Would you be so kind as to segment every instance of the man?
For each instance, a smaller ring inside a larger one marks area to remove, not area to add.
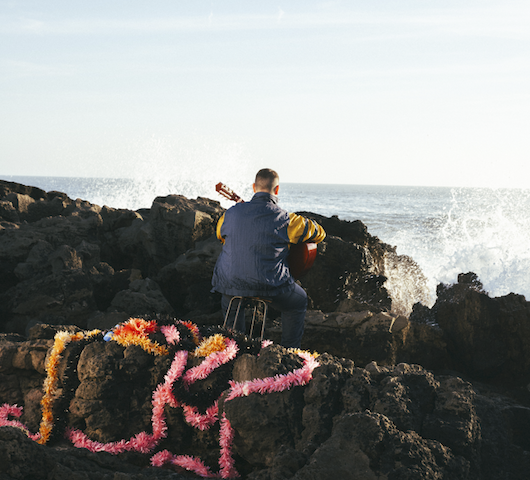
[[[286,347],[300,348],[307,306],[307,294],[295,281],[290,272],[287,262],[290,244],[302,242],[320,243],[326,236],[324,229],[317,223],[299,215],[282,210],[278,204],[279,176],[273,169],[262,169],[257,173],[253,187],[255,194],[250,202],[238,203],[226,211],[219,221],[217,227],[217,236],[224,246],[215,266],[212,280],[213,290],[222,293],[222,307],[225,314],[232,295],[259,297],[270,302],[271,306],[279,310],[282,315],[282,337],[281,344]],[[237,324],[239,330],[245,329],[239,317]]]

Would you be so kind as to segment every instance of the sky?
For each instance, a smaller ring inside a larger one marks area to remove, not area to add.
[[[530,4],[527,0],[371,0],[327,1],[305,0],[272,1],[135,0],[0,0],[0,175],[119,177],[179,175],[194,180],[207,176],[251,176],[261,167],[275,168],[285,182],[390,185],[530,187],[527,165],[530,157]]]

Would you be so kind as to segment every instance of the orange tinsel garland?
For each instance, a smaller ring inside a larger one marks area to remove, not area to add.
[[[56,332],[54,345],[46,362],[46,367],[47,376],[44,382],[44,394],[41,400],[42,416],[39,432],[40,436],[38,443],[45,444],[49,440],[51,432],[53,428],[53,415],[52,408],[54,399],[57,394],[58,374],[58,368],[62,354],[68,343],[90,337],[99,333],[99,329],[88,332],[79,332],[74,334],[64,331]]]
[[[147,338],[137,335],[129,333],[124,334],[119,335],[113,334],[112,339],[122,346],[126,347],[132,345],[136,345],[140,347],[145,351],[151,354],[158,355],[169,355],[168,347],[162,346],[155,341],[152,341]]]
[[[225,337],[220,334],[215,334],[203,340],[199,345],[193,352],[193,356],[198,357],[206,357],[215,352],[225,351],[226,347]]]
[[[148,335],[157,331],[158,329],[157,322],[154,320],[148,321],[138,318],[131,318],[124,324],[116,328],[113,333],[112,339],[122,346],[126,347],[132,345],[136,345],[140,347],[145,351],[151,354],[158,355],[168,355],[169,353],[168,348],[157,343],[159,342],[149,340]]]
[[[148,321],[144,319],[138,318],[131,318],[125,323],[115,328],[114,334],[118,335],[125,334],[139,335],[145,337],[147,337],[151,333],[155,333],[158,329],[156,320],[152,320]]]

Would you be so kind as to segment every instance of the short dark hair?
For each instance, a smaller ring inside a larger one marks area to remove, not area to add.
[[[279,183],[279,176],[277,172],[273,170],[268,168],[264,168],[259,171],[256,175],[255,182],[257,190],[266,190],[272,192],[277,184]]]

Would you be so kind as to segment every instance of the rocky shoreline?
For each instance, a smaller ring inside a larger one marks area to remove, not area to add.
[[[273,344],[263,348],[248,339],[234,337],[217,327],[222,321],[218,296],[210,292],[210,277],[220,248],[212,233],[223,210],[218,202],[204,198],[193,200],[177,195],[156,198],[151,208],[133,211],[101,207],[67,195],[0,180],[0,368],[0,425],[22,424],[25,429],[0,426],[0,479],[117,478],[197,478],[190,472],[165,460],[162,467],[150,466],[166,452],[197,459],[225,479],[237,474],[250,479],[414,479],[527,479],[530,461],[530,304],[520,295],[489,298],[474,274],[461,274],[456,285],[439,285],[437,303],[431,308],[424,307],[424,277],[412,258],[396,255],[395,248],[370,235],[363,224],[305,213],[324,225],[329,237],[320,245],[315,266],[301,281],[311,300],[302,348],[320,354],[313,358],[319,366],[308,372],[312,360]],[[63,434],[75,428],[100,445],[133,438],[141,432],[155,436],[155,392],[159,388],[171,393],[161,408],[166,428],[149,454],[132,449],[111,454],[73,447]],[[131,325],[129,318],[140,318],[153,328],[144,336],[137,327],[128,344],[103,338],[110,329]],[[201,416],[218,396],[215,423],[201,431],[183,412],[196,407]],[[44,446],[27,437],[42,429],[47,394],[54,432]],[[54,390],[50,392],[50,359],[57,351],[61,332],[70,340],[58,356]],[[185,380],[215,357],[224,361],[198,381]],[[277,342],[281,329],[272,311],[265,337]],[[210,345],[214,338],[224,341],[203,357],[194,354],[198,345]],[[183,376],[164,380],[180,357]],[[242,385],[248,393],[230,398],[231,381]],[[275,390],[252,394],[255,385],[273,384],[279,377]],[[20,417],[5,405],[23,407]],[[145,348],[146,343],[159,346],[161,354]],[[166,332],[177,328],[179,341]]]

